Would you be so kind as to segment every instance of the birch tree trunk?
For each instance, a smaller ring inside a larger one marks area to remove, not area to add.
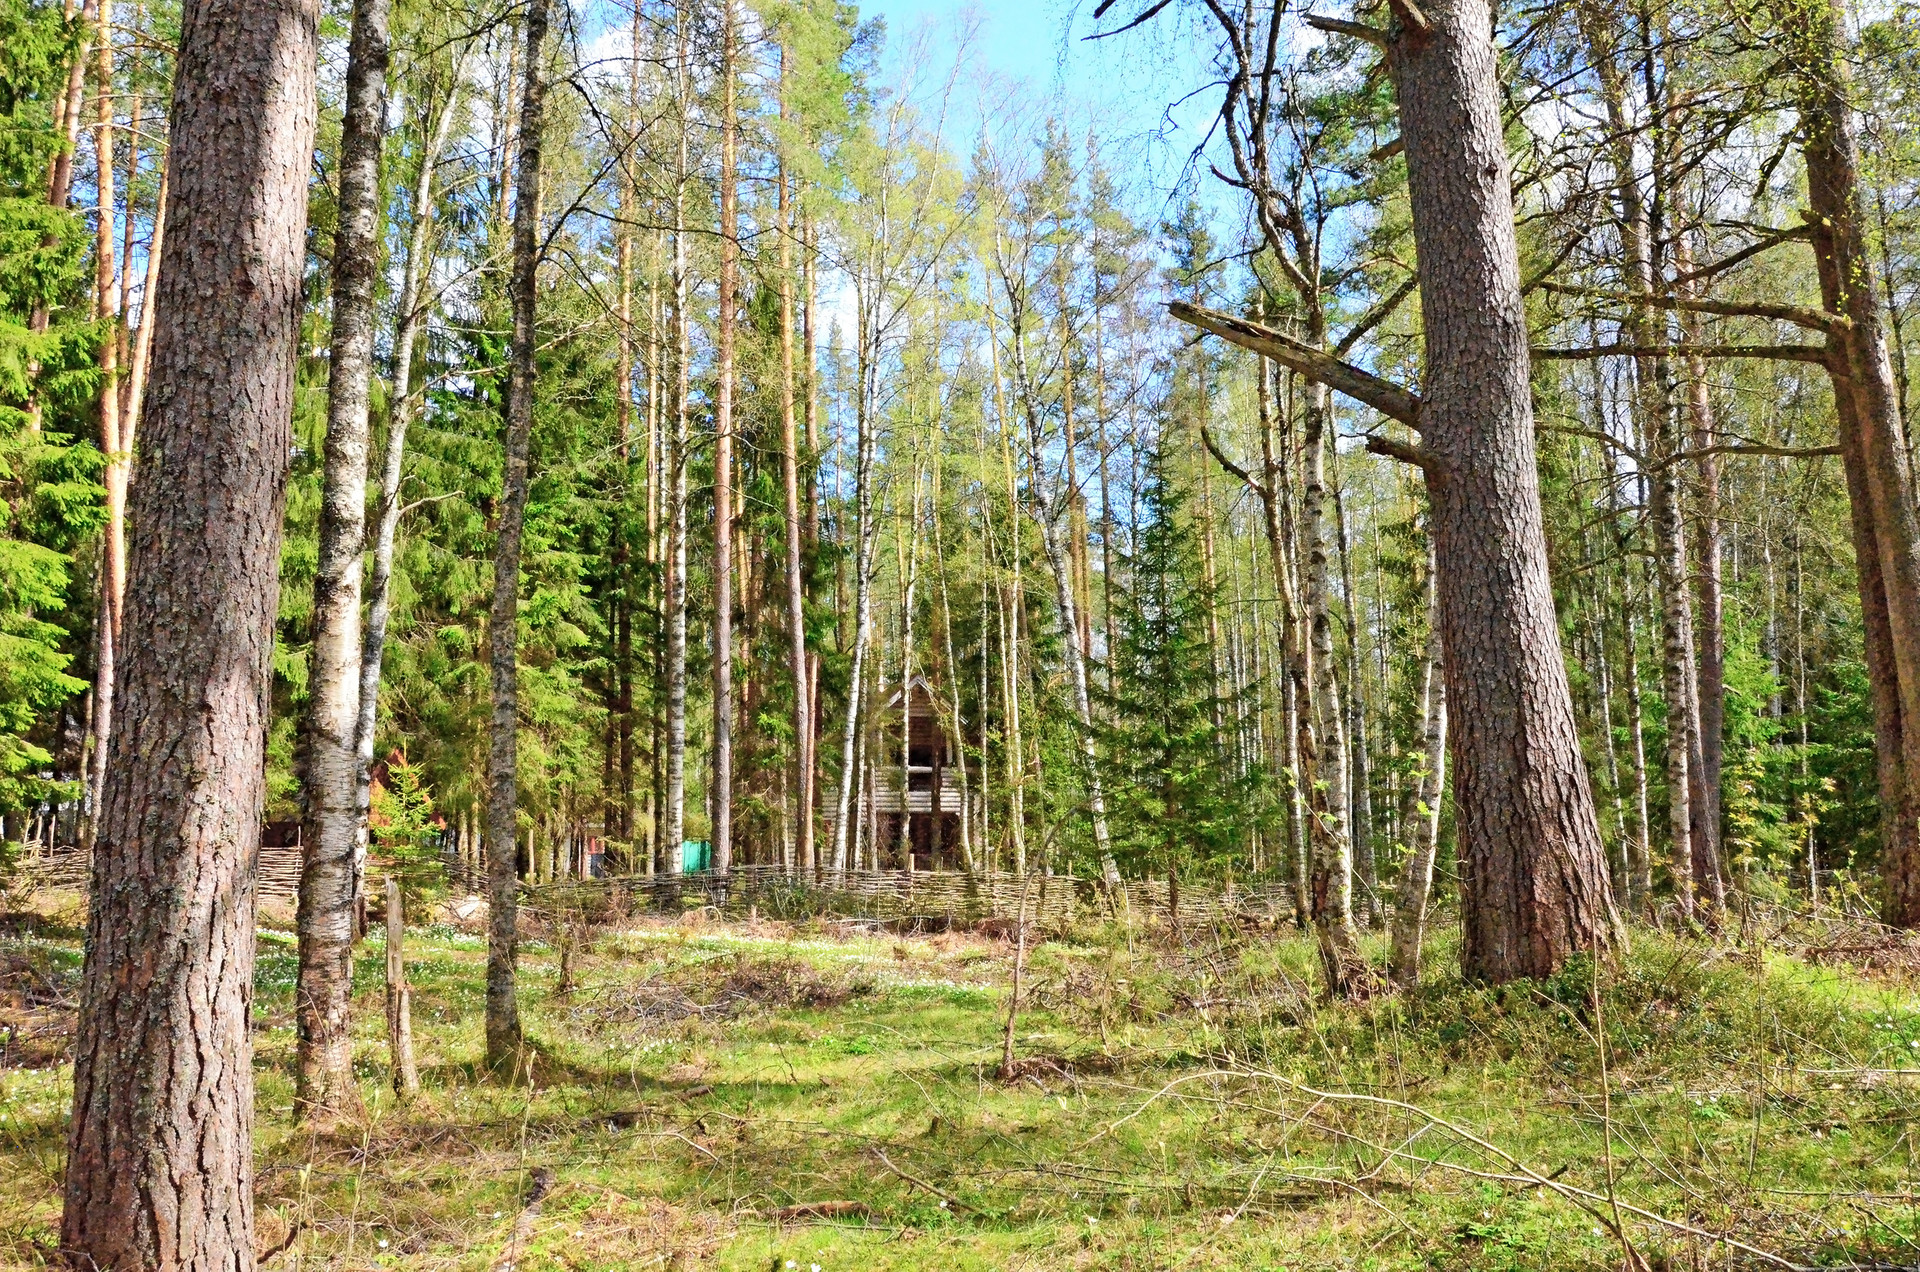
[[[733,691],[732,687],[733,533],[734,514],[732,484],[735,378],[734,360],[737,269],[736,62],[737,32],[732,0],[721,0],[722,43],[721,88],[722,92],[718,307],[716,326],[717,388],[715,403],[713,601],[712,805],[712,867],[723,874],[732,868]]]
[[[690,105],[692,97],[689,13],[676,3],[674,21],[677,44],[675,65],[677,124],[674,203],[672,324],[675,344],[674,417],[666,453],[667,533],[664,607],[666,622],[666,675],[664,821],[657,865],[662,872],[679,874],[685,836],[688,571],[688,479],[690,362],[689,275],[686,212],[689,161]]]
[[[1347,806],[1350,792],[1348,757],[1333,655],[1326,505],[1325,449],[1330,410],[1327,388],[1312,382],[1307,386],[1303,438],[1303,526],[1306,554],[1303,599],[1309,635],[1308,684],[1310,714],[1314,728],[1309,809],[1311,907],[1329,995],[1344,996],[1357,988],[1366,971],[1352,917],[1352,853]]]
[[[873,620],[872,583],[878,543],[878,527],[874,517],[872,483],[875,452],[869,385],[875,372],[870,363],[866,340],[862,339],[856,409],[855,510],[856,515],[855,584],[855,626],[847,708],[842,730],[842,764],[836,814],[832,869],[837,872],[848,868],[848,836],[850,820],[858,810],[853,807],[859,776],[856,752],[865,706],[863,695],[867,653],[872,637]]]
[[[97,1268],[252,1268],[254,871],[263,801],[278,563],[289,457],[308,180],[315,133],[319,6],[311,0],[187,0],[174,85],[170,237],[151,314],[164,325],[156,334],[147,459],[131,497],[126,627],[143,635],[127,649],[92,867],[90,916],[75,1055],[60,1247],[70,1261]]]
[[[1059,635],[1066,655],[1088,792],[1088,809],[1104,882],[1111,888],[1120,886],[1121,880],[1113,855],[1092,725],[1088,672],[1080,641],[1081,636],[1068,547],[1063,541],[1061,498],[1072,499],[1071,491],[1056,498],[1044,461],[1042,426],[1027,369],[1021,326],[1017,312],[1010,324],[1015,366],[1015,387],[1026,414],[1029,473],[1029,496],[1054,585]]]
[[[522,538],[529,487],[529,455],[535,373],[537,284],[545,82],[544,44],[548,26],[547,0],[529,0],[525,15],[525,54],[512,231],[513,258],[510,288],[512,319],[504,427],[505,459],[496,539],[494,587],[488,625],[492,702],[488,775],[487,844],[490,904],[486,997],[486,1058],[489,1069],[510,1081],[521,1052],[522,1036],[517,997],[517,741],[518,707],[517,622]]]
[[[1355,873],[1364,891],[1368,925],[1376,930],[1384,925],[1385,915],[1378,882],[1374,848],[1374,827],[1370,765],[1366,730],[1358,610],[1344,502],[1337,477],[1333,495],[1343,588],[1342,609],[1348,636],[1345,705],[1351,754],[1350,836]]]
[[[1437,575],[1431,544],[1428,551],[1427,599],[1429,632],[1421,669],[1422,685],[1423,759],[1413,800],[1409,852],[1397,889],[1391,928],[1389,973],[1393,983],[1407,989],[1418,983],[1444,789],[1447,734],[1446,687],[1443,672],[1443,647],[1437,594]]]
[[[430,307],[422,292],[431,267],[431,227],[433,219],[433,172],[457,116],[463,59],[457,58],[448,97],[422,153],[412,195],[412,213],[397,309],[388,425],[384,448],[378,514],[367,581],[366,623],[360,652],[357,711],[355,731],[357,835],[362,854],[366,845],[371,798],[371,774],[385,642],[391,611],[391,583],[398,525],[403,511],[400,499],[407,434],[418,400],[411,383],[415,347]]]
[[[296,1108],[303,1119],[323,1123],[358,1111],[361,1101],[353,1072],[350,1016],[360,837],[358,729],[362,695],[361,593],[369,448],[369,408],[376,312],[374,291],[381,257],[378,235],[379,172],[386,112],[390,0],[355,0],[350,36],[332,275],[333,320],[329,362],[329,408],[314,593],[303,777],[304,829],[297,921],[298,941]]]

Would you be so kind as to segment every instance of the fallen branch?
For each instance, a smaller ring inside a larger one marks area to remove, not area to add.
[[[941,1199],[950,1209],[977,1214],[985,1213],[925,1180],[909,1173],[896,1166],[878,1146],[872,1150],[882,1166],[901,1180]]]

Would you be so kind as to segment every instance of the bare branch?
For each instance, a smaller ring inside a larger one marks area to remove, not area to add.
[[[1171,316],[1263,356],[1362,403],[1411,428],[1417,429],[1421,400],[1416,394],[1373,374],[1264,325],[1182,301],[1173,301],[1166,306]]]
[[[1394,440],[1378,434],[1367,434],[1365,440],[1366,448],[1369,452],[1391,458],[1424,469],[1432,463],[1434,457],[1424,448]]]
[[[1154,4],[1130,22],[1123,26],[1110,31],[1094,33],[1082,38],[1088,41],[1099,40],[1123,33],[1140,26],[1150,20],[1170,4],[1172,0],[1158,0]]]
[[[1727,302],[1657,294],[1645,295],[1573,286],[1544,281],[1538,285],[1542,290],[1572,297],[1603,300],[1629,306],[1636,305],[1725,316],[1759,318],[1785,322],[1823,332],[1850,329],[1851,321],[1844,316],[1823,311],[1762,302]]]
[[[1534,347],[1530,353],[1535,360],[1580,360],[1614,356],[1647,357],[1667,356],[1696,357],[1707,359],[1749,358],[1806,362],[1825,366],[1830,365],[1831,353],[1825,345],[1803,344],[1749,345],[1745,344],[1707,345],[1680,343],[1665,345],[1639,345],[1617,343],[1595,346],[1557,347]]]
[[[1815,458],[1840,455],[1842,451],[1838,445],[1815,447],[1788,447],[1759,443],[1731,443],[1678,452],[1673,455],[1668,462],[1675,463],[1704,457],[1722,455],[1751,455],[1793,458]]]
[[[1309,14],[1304,19],[1307,25],[1326,32],[1345,35],[1368,42],[1384,50],[1388,47],[1388,36],[1383,30],[1361,23]]]
[[[1417,273],[1410,273],[1400,286],[1360,318],[1336,343],[1333,350],[1335,356],[1344,357],[1358,341],[1392,314],[1402,304],[1418,285]]]
[[[1766,237],[1718,261],[1701,266],[1672,280],[1673,285],[1680,286],[1716,276],[1781,243],[1806,239],[1810,229],[1804,225],[1787,229]]]

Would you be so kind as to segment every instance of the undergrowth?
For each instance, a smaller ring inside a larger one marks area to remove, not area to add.
[[[709,924],[625,919],[573,947],[563,995],[557,941],[532,933],[521,980],[532,1046],[513,1074],[480,1073],[483,941],[452,925],[415,930],[408,947],[424,1096],[403,1108],[386,1092],[377,939],[362,955],[355,982],[367,1121],[317,1134],[292,1125],[292,947],[263,940],[257,981],[258,1201],[262,1242],[280,1268],[570,1268],[1474,1268],[1746,1267],[1920,1262],[1914,1194],[1920,1015],[1910,960],[1820,957],[1814,937],[1765,952],[1636,931],[1632,950],[1597,967],[1584,957],[1547,983],[1492,987],[1461,982],[1448,933],[1437,934],[1419,991],[1331,1005],[1315,993],[1313,944],[1292,932],[1089,932],[1032,946],[1010,1080],[998,1076],[1014,951],[1004,937],[846,934],[808,923]],[[0,1263],[45,1265],[56,1228],[68,1075],[44,1049],[0,1074]],[[44,1022],[69,999],[79,932],[52,927],[0,935],[0,967]]]

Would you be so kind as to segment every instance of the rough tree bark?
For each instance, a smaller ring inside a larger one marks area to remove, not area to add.
[[[1884,918],[1900,927],[1920,924],[1920,841],[1912,824],[1914,791],[1920,790],[1920,730],[1910,726],[1920,718],[1920,521],[1899,401],[1888,353],[1888,339],[1860,191],[1858,138],[1850,76],[1840,55],[1841,23],[1833,0],[1799,0],[1782,6],[1798,64],[1801,120],[1811,208],[1811,235],[1826,309],[1845,317],[1849,325],[1830,336],[1840,356],[1833,361],[1837,396],[1852,399],[1841,415],[1843,457],[1856,455],[1863,475],[1857,483],[1871,503],[1885,616],[1899,698],[1901,728],[1898,732],[1906,798],[1888,798],[1883,782],[1884,815],[1893,827],[1883,846]],[[1876,703],[1877,732],[1882,746],[1896,740]],[[1882,605],[1864,600],[1868,571],[1862,568],[1863,609],[1871,613]]]
[[[490,908],[485,1017],[487,1065],[498,1074],[516,1065],[523,1040],[517,1004],[517,739],[518,705],[517,620],[523,522],[528,495],[530,434],[533,420],[541,167],[545,96],[544,42],[548,25],[548,0],[530,0],[525,13],[525,61],[512,227],[513,259],[510,286],[512,317],[509,372],[505,408],[505,457],[495,553],[495,579],[488,626],[492,700],[488,777],[487,844]]]
[[[1620,940],[1591,789],[1577,733],[1549,582],[1529,387],[1530,363],[1490,11],[1485,0],[1436,0],[1417,18],[1410,6],[1396,13],[1387,58],[1399,99],[1413,226],[1419,249],[1427,376],[1418,415],[1432,501],[1461,867],[1464,971],[1493,982],[1551,975],[1576,951]]]
[[[306,1119],[324,1121],[357,1111],[361,1102],[353,1071],[350,1008],[360,832],[357,732],[361,705],[361,595],[376,308],[374,291],[380,260],[378,233],[379,171],[385,123],[390,0],[355,0],[351,27],[339,169],[338,220],[332,262],[333,318],[329,367],[329,406],[315,582],[303,772],[304,850],[297,910],[298,943],[296,1109]]]
[[[127,649],[93,864],[88,940],[75,1061],[60,1248],[69,1266],[101,1269],[253,1267],[251,1012],[254,956],[254,864],[263,802],[273,624],[291,425],[297,320],[301,301],[307,181],[315,130],[319,5],[313,0],[190,0],[184,5],[172,111],[171,232],[152,313],[158,322],[141,481],[133,486],[126,625],[143,636]]]

